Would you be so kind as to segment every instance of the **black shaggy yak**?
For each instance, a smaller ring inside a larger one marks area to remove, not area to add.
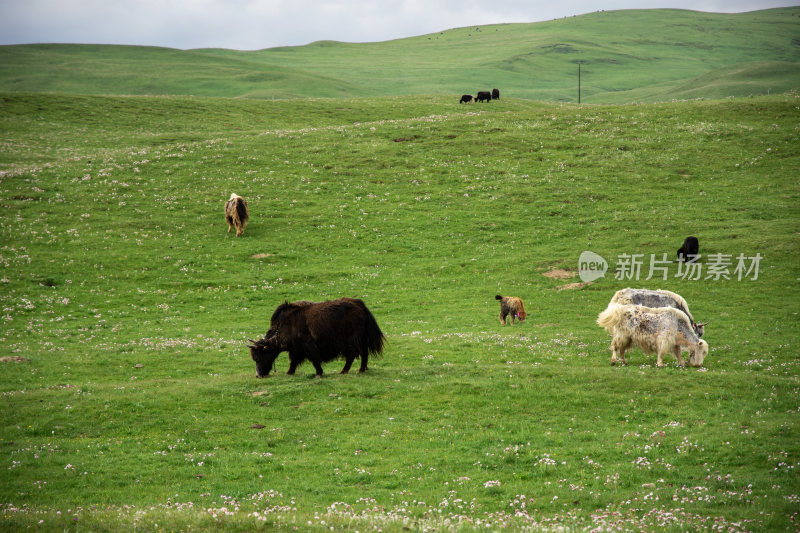
[[[300,364],[307,359],[313,364],[319,378],[323,373],[321,363],[344,357],[345,365],[340,373],[348,373],[355,358],[360,357],[361,361],[359,372],[366,372],[369,354],[381,354],[385,338],[374,317],[361,299],[342,298],[318,303],[308,301],[286,302],[278,306],[272,315],[269,329],[264,337],[256,341],[250,340],[251,357],[255,361],[258,378],[268,376],[278,355],[283,351],[288,351],[290,362],[288,374],[292,375]]]
[[[693,236],[688,236],[685,240],[682,246],[677,250],[678,261],[695,262],[699,256],[699,242],[697,238]]]

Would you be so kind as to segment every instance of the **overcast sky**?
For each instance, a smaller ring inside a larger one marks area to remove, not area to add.
[[[186,49],[207,47],[252,50],[288,45],[301,45],[320,40],[335,40],[349,42],[373,42],[420,35],[453,28],[497,23],[541,21],[605,10],[648,8],[676,8],[729,13],[798,5],[800,0],[434,0],[0,0],[0,44],[73,43],[147,45]]]

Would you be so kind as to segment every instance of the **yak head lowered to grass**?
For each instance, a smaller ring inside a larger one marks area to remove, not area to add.
[[[256,362],[257,377],[268,377],[278,355],[285,350],[289,353],[290,365],[288,372],[291,376],[303,361],[308,360],[314,365],[317,377],[323,375],[321,364],[341,357],[345,359],[345,365],[341,372],[347,373],[356,357],[361,359],[359,372],[366,372],[369,354],[381,354],[385,338],[372,314],[361,299],[343,298],[335,300],[315,303],[304,301],[290,303],[286,302],[278,306],[272,316],[269,329],[262,339],[250,341],[249,347],[252,359]]]
[[[279,348],[278,340],[274,336],[269,338],[269,331],[268,335],[261,339],[257,340],[248,339],[250,343],[248,346],[250,350],[251,357],[256,364],[257,377],[262,378],[268,376],[270,372],[274,369],[274,363],[278,356],[283,350]]]

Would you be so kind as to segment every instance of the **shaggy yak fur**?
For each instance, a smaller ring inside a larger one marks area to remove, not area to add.
[[[634,304],[652,308],[665,307],[672,307],[681,311],[687,315],[697,336],[702,337],[704,333],[704,327],[709,322],[701,323],[695,322],[685,299],[676,293],[664,290],[635,289],[627,288],[617,291],[610,301],[611,304]]]
[[[611,304],[598,315],[597,323],[612,335],[610,350],[612,351],[611,364],[615,365],[618,359],[626,365],[625,351],[632,347],[636,347],[646,354],[657,353],[657,366],[663,366],[663,355],[672,353],[677,359],[680,366],[685,366],[681,355],[682,349],[689,352],[689,366],[700,367],[709,351],[708,344],[696,335],[687,316],[683,312],[671,307],[651,308],[638,305],[628,305]]]
[[[511,324],[514,324],[515,317],[522,323],[527,317],[523,302],[519,297],[504,297],[496,294],[495,299],[500,301],[501,308],[499,317],[501,324],[506,324],[506,317],[510,315]]]
[[[371,312],[361,299],[342,298],[318,303],[308,301],[286,302],[278,306],[271,317],[270,328],[262,339],[256,341],[250,340],[251,357],[255,361],[258,378],[268,376],[280,351],[288,351],[290,363],[288,374],[292,375],[303,361],[308,360],[313,364],[318,377],[324,375],[321,364],[342,357],[346,361],[341,373],[348,373],[355,358],[361,359],[359,372],[366,372],[369,354],[378,355],[382,353],[385,337]]]
[[[693,236],[688,236],[685,240],[681,247],[677,250],[678,261],[695,262],[699,256],[699,240]]]
[[[229,200],[225,204],[225,216],[228,226],[228,233],[230,233],[231,229],[235,228],[237,237],[241,237],[247,225],[249,218],[249,212],[247,203],[245,199],[232,192]]]

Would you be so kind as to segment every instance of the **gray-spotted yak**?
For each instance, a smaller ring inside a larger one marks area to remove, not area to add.
[[[684,361],[681,354],[684,350],[689,352],[689,366],[701,367],[709,349],[707,342],[699,338],[686,314],[672,307],[653,308],[630,304],[624,305],[611,303],[598,317],[597,323],[612,335],[610,349],[612,353],[611,362],[612,366],[619,360],[626,365],[625,352],[634,346],[647,354],[657,353],[657,366],[663,366],[663,356],[670,353],[676,357],[680,366],[684,366]]]
[[[704,327],[709,323],[696,323],[689,309],[688,304],[684,298],[678,294],[667,290],[655,290],[626,288],[620,290],[615,293],[610,302],[612,304],[635,304],[653,308],[670,307],[680,310],[688,317],[697,336],[702,337],[704,333]]]

